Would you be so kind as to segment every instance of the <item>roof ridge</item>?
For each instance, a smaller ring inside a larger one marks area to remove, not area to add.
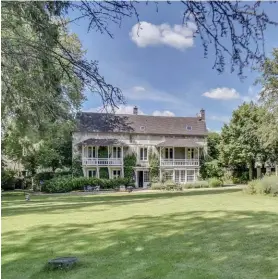
[[[101,115],[101,114],[106,115],[111,115],[122,116],[126,116],[143,117],[147,117],[164,118],[183,118],[181,119],[188,118],[199,119],[198,117],[194,116],[164,116],[160,115],[154,116],[156,115],[137,114],[139,115],[131,114],[122,114],[99,112],[90,112],[82,111],[78,113],[92,114],[96,114]]]

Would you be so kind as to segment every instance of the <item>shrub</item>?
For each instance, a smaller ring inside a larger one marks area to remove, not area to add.
[[[12,170],[6,169],[8,170],[2,170],[1,175],[1,188],[4,190],[14,190],[15,188],[15,184],[16,180],[15,175],[16,173]]]
[[[73,177],[71,175],[67,176],[62,176],[54,177],[53,179],[46,181],[44,185],[42,185],[42,191],[52,193],[57,193],[68,192],[78,190],[83,190],[85,186],[100,186],[101,189],[112,189],[123,185],[126,186],[131,186],[128,179],[126,178],[108,179],[104,179],[81,177]]]
[[[276,176],[266,176],[261,179],[254,180],[249,182],[247,187],[244,191],[250,194],[270,194],[276,196],[278,195],[278,177]]]
[[[223,186],[223,181],[218,178],[210,178],[208,184],[209,182],[209,187],[215,188],[213,187],[219,187]]]
[[[166,185],[163,183],[158,182],[155,182],[151,183],[151,189],[154,190],[166,190]]]
[[[209,186],[209,185],[208,181],[195,181],[197,182],[188,183],[184,184],[183,187],[184,189],[199,188],[208,188]]]

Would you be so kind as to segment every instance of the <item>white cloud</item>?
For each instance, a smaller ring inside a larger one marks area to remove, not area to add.
[[[176,115],[172,112],[167,110],[161,111],[156,110],[151,114],[154,116],[172,116],[172,117]]]
[[[152,101],[165,102],[173,104],[179,104],[182,102],[174,96],[168,93],[157,90],[150,88],[146,88],[142,86],[135,86],[130,89],[124,91],[124,94],[127,99],[132,100],[141,100],[145,101],[148,100]]]
[[[142,92],[147,90],[143,87],[141,86],[134,86],[133,89],[135,92]]]
[[[212,115],[214,116],[209,116],[208,119],[221,122],[226,123],[228,123],[230,120],[230,116],[218,116]]]
[[[230,88],[222,87],[223,88],[219,88],[211,89],[211,90],[204,93],[202,95],[208,98],[223,100],[238,99],[240,99],[240,95],[234,88]]]
[[[133,42],[135,42],[138,47],[146,47],[151,45],[155,46],[156,45],[166,45],[181,50],[194,46],[194,33],[197,29],[195,23],[191,22],[187,22],[187,24],[183,25],[175,25],[171,27],[169,24],[164,23],[160,25],[155,25],[144,21],[134,25],[131,30],[129,34]]]

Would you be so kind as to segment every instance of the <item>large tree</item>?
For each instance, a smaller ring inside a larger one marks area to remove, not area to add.
[[[221,132],[220,155],[221,162],[226,166],[234,168],[245,167],[246,165],[249,169],[249,179],[253,179],[253,169],[255,166],[255,162],[264,162],[269,155],[268,150],[262,147],[257,133],[264,111],[262,108],[251,102],[242,104],[240,107],[233,112],[231,120],[229,124],[225,124]]]
[[[261,94],[261,103],[264,107],[266,112],[263,116],[263,120],[259,128],[258,134],[262,142],[266,148],[278,148],[278,48],[273,50],[273,59],[268,58],[262,67],[262,77],[258,80],[261,84],[263,88]]]
[[[2,46],[2,70],[1,74],[2,80],[2,123],[4,131],[10,125],[11,121],[17,122],[17,128],[26,133],[26,128],[39,131],[43,130],[45,123],[68,119],[69,115],[79,110],[84,97],[82,93],[85,88],[93,92],[98,92],[102,98],[104,103],[115,105],[122,97],[120,90],[105,82],[104,78],[99,74],[97,62],[84,60],[84,53],[80,42],[75,34],[70,34],[63,14],[71,3],[55,1],[50,2],[29,1],[31,2],[3,2],[1,11],[2,17]]]

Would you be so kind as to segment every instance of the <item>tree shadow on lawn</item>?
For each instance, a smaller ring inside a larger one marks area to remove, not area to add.
[[[31,201],[27,202],[24,200],[24,196],[6,200],[2,200],[2,217],[17,215],[32,214],[58,214],[64,210],[76,210],[85,209],[88,207],[103,205],[113,207],[118,205],[122,205],[147,202],[158,199],[166,199],[178,197],[182,197],[200,195],[211,195],[232,193],[242,191],[241,189],[226,189],[204,190],[198,190],[193,191],[179,192],[149,193],[132,193],[101,195],[74,196],[70,195],[56,196],[35,196],[31,197]]]
[[[278,278],[278,215],[269,212],[237,211],[193,211],[184,213],[170,214],[157,217],[145,216],[139,216],[110,222],[109,227],[105,229],[106,222],[91,224],[70,224],[59,226],[51,226],[45,225],[33,227],[23,233],[16,231],[2,234],[2,278],[31,278],[35,279],[48,278],[142,278],[190,278],[232,278],[237,279],[252,278]],[[81,263],[80,267],[67,272],[46,272],[43,268],[47,260],[59,256],[77,256]]]

